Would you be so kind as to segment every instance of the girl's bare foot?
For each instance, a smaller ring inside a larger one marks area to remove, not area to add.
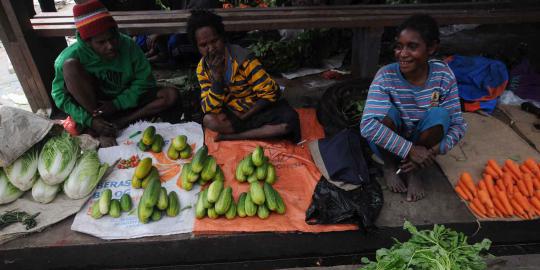
[[[418,174],[418,172],[412,172],[406,174],[407,188],[407,201],[412,202],[420,200],[424,198],[426,194],[425,192],[424,185],[421,178]]]
[[[392,166],[385,166],[383,169],[384,177],[386,184],[391,191],[397,193],[402,193],[407,192],[407,188],[405,184],[401,179],[400,176],[395,174],[396,170],[393,169],[395,168],[387,168]]]

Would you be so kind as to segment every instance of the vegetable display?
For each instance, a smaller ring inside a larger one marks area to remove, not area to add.
[[[489,160],[486,165],[483,174],[483,178],[476,183],[471,175],[466,172],[462,173],[454,189],[460,198],[467,202],[469,208],[478,218],[505,218],[518,217],[522,219],[530,219],[540,216],[540,166],[534,159],[529,158],[520,165],[509,159],[501,166],[494,160]]]
[[[200,191],[196,206],[196,218],[201,219],[207,216],[214,219],[224,216],[228,219],[232,219],[237,216],[242,217],[251,217],[256,215],[261,219],[267,219],[272,211],[283,215],[287,209],[279,192],[272,187],[276,180],[276,174],[274,166],[267,160],[269,160],[264,154],[264,150],[261,146],[257,146],[254,151],[241,160],[237,167],[235,179],[240,182],[247,182],[250,186],[248,192],[241,193],[236,202],[233,196],[231,187],[225,187],[223,179],[216,179],[209,185],[207,189]],[[207,163],[209,167],[203,165],[203,175],[205,170],[214,168],[213,161]]]
[[[155,153],[159,153],[162,152],[162,149],[164,145],[164,140],[162,136],[162,135],[156,133],[156,128],[153,126],[148,126],[143,132],[142,138],[141,139],[137,144],[137,145],[141,151],[151,151]]]
[[[454,270],[463,269],[478,270],[487,269],[484,256],[481,254],[490,248],[491,242],[489,239],[485,239],[478,243],[472,245],[467,242],[467,237],[463,233],[454,231],[442,225],[434,225],[433,230],[422,230],[420,231],[409,222],[405,220],[404,227],[412,236],[408,241],[402,243],[398,241],[389,249],[383,248],[376,251],[376,258],[374,262],[366,258],[362,258],[362,263],[366,264],[360,269],[365,270],[403,270],[407,269],[424,270]]]
[[[112,199],[112,189],[106,189],[102,191],[99,199],[95,200],[90,209],[90,216],[94,218],[94,219],[98,219],[106,215],[108,215],[114,218],[119,218],[123,212],[127,212],[131,210],[132,206],[132,201],[130,195],[126,193],[122,195],[120,199]]]
[[[181,159],[186,159],[190,158],[192,153],[192,149],[191,147],[187,142],[187,136],[183,135],[177,135],[172,141],[172,142],[167,151],[167,155],[170,159],[174,160]]]
[[[225,179],[223,172],[218,164],[216,158],[208,154],[208,150],[206,145],[203,145],[195,154],[190,163],[183,164],[182,170],[180,176],[181,185],[183,189],[188,191],[192,189],[194,184],[197,183],[202,186],[208,183],[212,183],[210,185],[211,187],[214,182],[219,182],[223,183]]]

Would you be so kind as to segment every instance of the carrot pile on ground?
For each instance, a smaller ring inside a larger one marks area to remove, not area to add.
[[[536,216],[540,216],[540,164],[530,157],[520,165],[512,160],[507,159],[502,167],[494,160],[489,160],[484,170],[482,179],[475,183],[471,175],[465,171],[462,175],[454,189],[460,197],[467,202],[468,206],[477,217],[486,218],[507,218],[515,216],[524,219],[531,219]]]

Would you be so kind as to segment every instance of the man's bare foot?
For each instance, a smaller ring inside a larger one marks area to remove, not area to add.
[[[412,202],[420,200],[424,198],[426,194],[425,193],[424,185],[421,178],[416,171],[411,173],[406,174],[407,186],[407,201]]]
[[[116,138],[112,137],[104,136],[100,136],[98,139],[100,143],[100,147],[103,148],[105,148],[115,146],[117,145]]]

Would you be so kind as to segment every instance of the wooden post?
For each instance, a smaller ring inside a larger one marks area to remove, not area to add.
[[[383,27],[371,27],[367,28],[363,28],[353,29],[351,70],[354,77],[365,79],[371,79],[376,73],[379,60],[380,49],[382,33],[383,33],[384,29]]]
[[[35,36],[29,19],[35,14],[31,14],[32,5],[32,1],[18,0],[0,0],[0,38],[4,46],[30,105],[34,112],[40,109],[50,110],[54,107],[50,97],[51,82],[54,76],[54,70],[53,65],[56,57],[66,45],[65,38],[42,38]]]

